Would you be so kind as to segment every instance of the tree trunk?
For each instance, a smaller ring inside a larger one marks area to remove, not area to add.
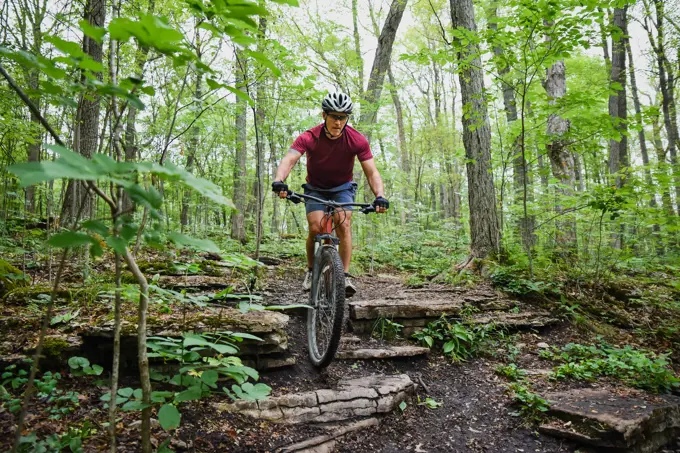
[[[243,244],[246,244],[245,214],[247,199],[247,144],[246,140],[247,114],[247,102],[238,97],[236,99],[236,112],[235,125],[236,131],[235,154],[235,158],[233,178],[233,201],[236,209],[231,213],[231,237],[239,241]],[[245,92],[245,66],[247,63],[245,57],[237,51],[237,60],[235,64],[236,86],[240,90]]]
[[[363,57],[361,51],[361,42],[358,25],[358,0],[352,0],[353,35],[354,43],[357,60],[358,82],[357,86],[360,94],[363,90],[364,78],[364,64]]]
[[[625,172],[629,164],[627,145],[627,117],[625,57],[625,41],[624,36],[627,30],[626,19],[626,8],[615,8],[613,16],[613,25],[618,28],[617,33],[612,38],[612,56],[610,80],[609,114],[615,128],[620,135],[619,139],[609,139],[609,158],[608,165],[610,175],[616,175],[616,187],[621,189],[626,179],[620,172]]]
[[[186,151],[186,163],[185,170],[190,173],[193,171],[194,162],[199,143],[199,125],[195,124],[192,130],[192,135]],[[184,233],[190,223],[189,212],[191,204],[192,190],[186,186],[183,190],[180,219],[181,229]],[[197,116],[201,109],[201,104],[200,100],[202,96],[202,73],[197,71],[196,74],[194,95],[196,104],[195,110]],[[197,40],[197,49],[201,47]],[[198,54],[200,60],[200,50]]]
[[[408,198],[408,188],[410,185],[410,166],[408,149],[406,143],[406,137],[403,116],[403,111],[391,66],[388,69],[389,89],[395,110],[398,134],[398,145],[400,160],[399,164],[403,175],[401,192],[402,200],[404,204]],[[401,221],[404,225],[407,219],[406,215],[406,211],[402,205],[401,212]]]
[[[81,155],[90,158],[97,150],[100,104],[100,97],[94,93],[88,93],[87,96],[83,96],[78,106],[76,126],[77,148]],[[78,204],[83,204],[83,217],[92,217],[92,196],[86,188],[84,183],[76,181],[69,181],[64,200],[60,221],[62,225],[69,224],[74,217]],[[91,26],[104,27],[106,12],[106,2],[102,0],[86,0],[84,12],[84,18]],[[83,37],[83,50],[96,62],[102,63],[102,44],[87,36]],[[102,73],[96,73],[97,78],[102,81]]]
[[[263,229],[264,189],[264,179],[265,175],[264,166],[264,147],[262,129],[265,119],[265,107],[266,91],[264,82],[261,77],[256,84],[256,108],[254,122],[256,137],[256,162],[257,182],[255,194],[257,202],[256,207],[257,218],[256,233],[256,246],[255,259],[259,258],[261,239],[262,241]],[[260,41],[258,44],[258,51],[263,52],[262,43],[266,37],[267,21],[265,17],[260,17],[259,26]]]
[[[527,142],[521,134],[513,139],[513,175],[514,203],[526,206],[526,201],[530,202],[533,198],[533,192],[528,190],[527,169],[527,164],[524,154],[522,144]],[[493,49],[502,90],[507,123],[511,125],[518,120],[517,106],[513,84],[509,82],[510,74],[510,69],[503,47],[494,44]],[[535,245],[536,239],[534,232],[535,226],[535,216],[525,213],[518,223],[519,230],[525,250],[529,251]],[[495,1],[490,11],[489,29],[495,32],[499,29],[496,21],[497,13],[497,5]]]
[[[678,142],[678,129],[675,98],[674,93],[674,73],[666,54],[665,44],[664,23],[665,12],[663,0],[654,0],[656,16],[656,21],[657,39],[654,38],[648,25],[646,19],[644,25],[647,32],[656,57],[659,75],[659,85],[662,96],[662,108],[668,143],[668,150],[674,175],[677,214],[680,215],[680,172],[678,168],[677,150]],[[648,16],[650,14],[648,4],[645,2]]]
[[[572,196],[575,185],[575,167],[573,155],[567,147],[565,137],[570,128],[570,122],[556,113],[551,113],[548,118],[547,133],[552,140],[547,146],[548,155],[550,159],[553,174],[560,184],[559,193],[564,196]],[[566,76],[564,60],[558,60],[547,71],[545,86],[550,105],[556,105],[556,100],[566,96]],[[571,255],[576,254],[576,226],[574,221],[561,218],[556,224],[556,241],[559,252]],[[564,215],[564,208],[556,202],[556,210],[560,215]]]
[[[660,119],[658,109],[656,112],[652,111],[651,120],[652,126],[654,147],[657,157],[657,161],[656,178],[661,192],[662,208],[668,217],[673,217],[675,214],[671,197],[667,183],[664,182],[668,180],[668,166],[666,161],[667,157],[667,152],[663,145],[661,134],[661,127],[659,123]]]
[[[370,142],[372,135],[372,128],[376,122],[378,110],[385,74],[389,67],[394,40],[408,0],[393,0],[389,12],[378,40],[378,44],[365,95],[360,122],[362,126],[362,131]]]
[[[500,234],[496,206],[496,199],[491,169],[490,130],[483,79],[484,75],[478,46],[469,42],[465,47],[457,40],[457,58],[462,99],[462,104],[468,114],[462,116],[463,138],[467,161],[468,192],[470,213],[471,257],[482,258],[498,255],[500,251]],[[476,33],[476,26],[472,0],[450,0],[453,27]]]
[[[650,168],[649,167],[649,156],[647,148],[644,126],[642,115],[641,105],[637,88],[637,84],[632,52],[629,39],[626,39],[625,43],[629,65],[628,70],[629,68],[630,85],[634,104],[636,120],[639,128],[638,136],[641,154],[644,166],[645,180],[650,191],[654,187]],[[653,193],[650,199],[650,207],[656,207],[657,206],[655,193]]]

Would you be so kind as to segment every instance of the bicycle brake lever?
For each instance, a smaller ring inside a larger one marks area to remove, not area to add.
[[[370,205],[360,210],[361,213],[366,214],[377,211],[376,210],[375,207],[376,206]]]
[[[293,192],[289,192],[286,198],[290,200],[292,202],[296,204],[297,204],[303,201],[301,197],[297,194]]]

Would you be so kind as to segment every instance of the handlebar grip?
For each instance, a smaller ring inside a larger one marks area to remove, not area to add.
[[[375,206],[371,205],[365,207],[360,210],[361,213],[366,214],[373,212],[377,211],[376,210]]]

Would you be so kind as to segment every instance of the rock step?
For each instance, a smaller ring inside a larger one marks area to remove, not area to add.
[[[331,433],[314,437],[307,440],[284,447],[276,450],[277,453],[321,453],[330,452],[334,450],[336,444],[335,440],[345,435],[372,427],[378,426],[379,422],[377,418],[370,418],[347,424],[343,426],[336,427]]]
[[[390,319],[436,318],[444,314],[451,316],[459,316],[463,309],[471,305],[482,311],[501,310],[510,310],[517,305],[516,301],[504,299],[498,299],[495,295],[491,296],[467,295],[463,295],[444,298],[440,297],[424,300],[419,300],[412,298],[386,298],[373,300],[355,301],[349,302],[350,317],[354,320],[374,320],[382,317]]]
[[[666,395],[649,395],[633,390],[624,390],[617,393],[607,390],[601,390],[586,388],[545,395],[550,404],[549,414],[554,418],[540,427],[541,432],[558,437],[565,438],[596,447],[607,448],[623,453],[651,453],[657,451],[680,434],[680,397]]]
[[[483,325],[494,324],[500,327],[511,329],[539,328],[558,323],[559,319],[544,311],[527,311],[519,313],[496,312],[474,315],[467,322],[473,324]],[[403,326],[400,333],[402,337],[407,338],[424,327],[429,323],[437,320],[441,314],[435,317],[413,318],[393,318],[390,320]],[[375,321],[367,319],[352,320],[352,327],[355,333],[372,333]]]
[[[408,399],[413,395],[415,388],[414,384],[406,374],[389,376],[385,375],[375,375],[359,378],[339,381],[336,390],[324,389],[296,394],[291,394],[254,401],[239,400],[232,403],[213,403],[219,411],[236,412],[259,419],[288,424],[309,423],[319,423],[351,419],[357,417],[365,417],[392,411],[402,402]]]
[[[379,359],[405,357],[410,357],[429,354],[430,349],[425,347],[411,346],[395,346],[393,347],[389,347],[377,349],[367,349],[345,350],[338,351],[336,355],[336,359]]]

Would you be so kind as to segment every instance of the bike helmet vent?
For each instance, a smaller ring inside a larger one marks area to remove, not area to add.
[[[352,113],[353,104],[349,96],[341,92],[334,93],[328,93],[325,97],[322,102],[322,107],[323,111],[327,113],[332,112],[337,112],[344,113],[348,114],[348,115]]]

